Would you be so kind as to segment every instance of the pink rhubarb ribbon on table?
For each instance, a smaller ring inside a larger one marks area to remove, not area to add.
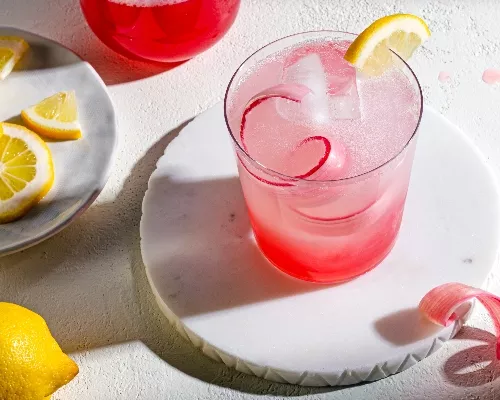
[[[455,322],[460,317],[456,314],[456,310],[463,304],[475,298],[480,301],[488,312],[494,323],[495,327],[497,340],[496,349],[496,356],[500,361],[500,298],[486,291],[459,283],[447,283],[433,289],[424,296],[419,305],[419,309],[424,316],[434,323],[446,327]]]

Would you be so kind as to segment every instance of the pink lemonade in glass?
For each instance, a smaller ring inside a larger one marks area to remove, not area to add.
[[[81,0],[81,7],[89,25],[94,32],[107,46],[124,55],[131,58],[137,58],[161,62],[173,62],[187,60],[207,49],[217,42],[229,29],[235,20],[241,0]]]
[[[419,83],[409,67],[393,53],[391,68],[380,77],[364,77],[345,61],[343,56],[356,35],[323,31],[291,36],[268,45],[247,59],[234,75],[227,90],[225,102],[226,119],[236,150],[240,179],[256,241],[262,252],[273,265],[291,276],[312,282],[331,283],[349,280],[372,269],[386,257],[394,245],[401,223],[416,143],[417,130],[422,112],[422,97]]]

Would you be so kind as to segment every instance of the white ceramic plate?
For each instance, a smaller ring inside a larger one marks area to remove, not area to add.
[[[105,85],[93,68],[71,51],[52,41],[18,29],[0,27],[0,36],[13,35],[25,38],[31,47],[14,72],[5,80],[0,82],[0,121],[21,123],[19,116],[21,110],[59,91],[66,90],[75,90],[83,129],[83,138],[76,141],[55,141],[48,143],[53,155],[55,167],[55,182],[49,194],[21,220],[0,226],[0,256],[24,249],[45,240],[63,229],[91,205],[103,188],[109,176],[117,144],[117,136],[114,109]]]
[[[395,247],[384,261],[370,272],[340,285],[317,285],[290,278],[276,269],[262,256],[253,238],[238,175],[232,144],[223,116],[223,105],[219,104],[194,118],[169,145],[151,177],[143,203],[141,226],[141,249],[147,275],[161,310],[181,334],[210,357],[242,372],[279,382],[310,386],[345,385],[380,379],[407,369],[440,348],[443,342],[454,336],[461,322],[444,329],[421,318],[417,308],[420,300],[431,288],[447,282],[460,282],[475,286],[482,286],[497,258],[500,235],[500,202],[496,181],[484,159],[464,133],[428,106],[424,110],[402,227]]]

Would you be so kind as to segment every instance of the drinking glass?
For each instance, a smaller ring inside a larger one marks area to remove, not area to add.
[[[277,59],[278,54],[296,49],[297,45],[323,41],[330,42],[353,41],[357,35],[339,32],[321,31],[293,35],[269,44],[252,55],[240,66],[231,79],[225,95],[225,118],[236,154],[240,180],[256,242],[265,257],[276,267],[287,274],[300,279],[320,283],[335,283],[349,280],[371,270],[385,258],[394,246],[401,224],[417,139],[423,104],[421,89],[418,80],[410,68],[403,60],[393,53],[393,66],[403,73],[415,94],[415,101],[407,106],[416,109],[414,123],[409,129],[408,137],[389,159],[367,171],[341,179],[313,180],[289,176],[267,167],[250,155],[241,141],[240,132],[243,112],[248,101],[259,92],[280,83],[281,75],[275,71],[267,72],[264,60]],[[393,138],[389,135],[384,139],[389,143]],[[285,137],[287,132],[278,132]]]

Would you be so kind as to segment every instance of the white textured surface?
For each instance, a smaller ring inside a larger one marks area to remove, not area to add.
[[[73,49],[92,64],[109,84],[117,112],[121,137],[118,158],[112,178],[97,202],[85,215],[58,236],[30,250],[0,260],[0,298],[28,306],[43,314],[64,349],[73,353],[81,368],[79,377],[53,397],[57,400],[74,399],[204,399],[242,400],[262,398],[257,395],[299,396],[303,399],[495,399],[500,395],[500,364],[493,362],[478,373],[475,364],[494,355],[492,334],[477,329],[493,329],[479,307],[469,325],[459,336],[465,339],[446,344],[442,350],[411,369],[376,383],[339,390],[323,389],[319,390],[276,384],[235,372],[204,357],[170,327],[158,310],[145,279],[139,249],[139,224],[142,200],[149,176],[169,140],[165,135],[201,111],[221,100],[230,75],[244,58],[263,44],[288,34],[311,29],[332,28],[358,32],[374,18],[397,11],[414,12],[426,18],[435,35],[411,61],[423,85],[427,101],[466,131],[491,162],[500,178],[500,112],[500,87],[486,86],[480,79],[484,68],[499,66],[500,5],[497,0],[357,0],[244,0],[238,20],[224,40],[203,55],[161,75],[161,68],[140,63],[130,63],[110,52],[94,38],[82,18],[76,0],[0,0],[0,25],[13,25],[56,39]],[[500,294],[500,271],[497,267],[491,279],[491,288]],[[442,84],[436,79],[441,70],[450,71],[454,76],[449,83]]]
[[[318,285],[293,279],[274,268],[260,252],[253,237],[240,184],[233,148],[223,115],[223,104],[219,103],[191,121],[168,146],[150,179],[144,202],[140,229],[142,254],[148,278],[161,309],[179,332],[210,357],[238,370],[274,381],[312,386],[338,386],[377,380],[402,371],[434,352],[460,328],[460,322],[443,329],[420,317],[417,307],[425,293],[444,282],[461,282],[480,288],[484,284],[497,257],[500,238],[499,192],[493,175],[483,159],[464,134],[428,106],[424,108],[408,195],[399,237],[389,256],[370,272],[349,282],[332,286]]]

